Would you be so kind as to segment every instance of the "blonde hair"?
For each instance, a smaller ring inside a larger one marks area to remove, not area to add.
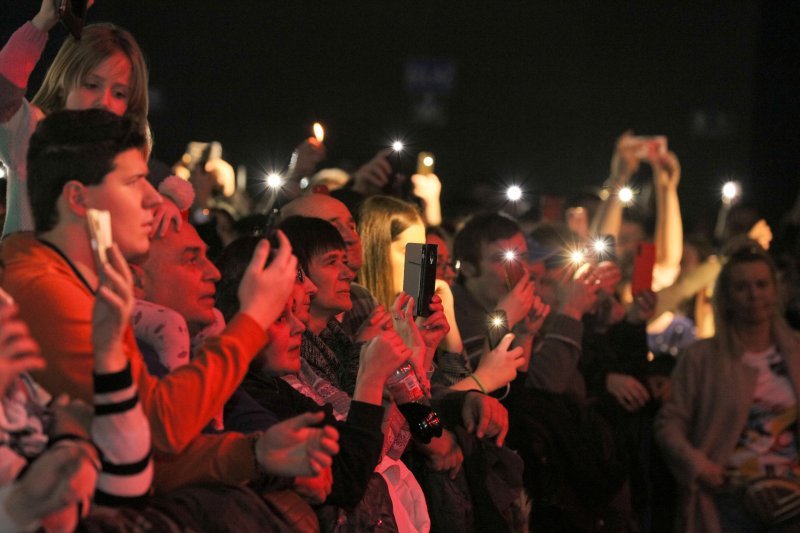
[[[736,358],[740,357],[743,352],[742,344],[734,321],[735,307],[731,299],[731,272],[734,266],[742,264],[758,262],[766,264],[769,268],[772,281],[778,291],[778,275],[775,263],[765,250],[755,241],[748,239],[737,239],[728,248],[725,255],[727,259],[719,274],[715,283],[712,303],[713,307],[715,327],[716,332],[715,336],[721,352]],[[777,327],[786,327],[780,305],[775,305],[772,321],[773,335]]]
[[[71,36],[65,41],[47,72],[41,87],[33,98],[32,103],[42,109],[46,115],[64,109],[67,95],[70,91],[80,86],[91,71],[104,61],[116,53],[123,53],[131,63],[130,91],[125,115],[135,121],[143,133],[147,129],[148,97],[148,72],[142,52],[132,35],[126,30],[109,23],[102,23],[85,26],[80,41]]]
[[[392,197],[382,196],[373,196],[366,200],[361,206],[359,221],[359,234],[362,241],[364,253],[364,262],[360,272],[359,280],[374,295],[378,302],[388,310],[395,298],[390,257],[390,246],[402,232],[414,224],[423,224],[423,220],[418,209],[414,205]]]

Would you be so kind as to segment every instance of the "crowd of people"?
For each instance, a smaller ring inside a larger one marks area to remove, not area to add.
[[[800,205],[788,215],[775,238],[754,207],[727,199],[713,235],[684,234],[678,191],[682,167],[664,139],[624,134],[616,141],[607,182],[566,201],[558,219],[491,211],[452,216],[441,209],[442,182],[431,170],[403,177],[387,148],[351,174],[323,166],[326,151],[321,136],[300,142],[282,178],[258,196],[237,185],[232,167],[212,145],[190,150],[166,173],[151,158],[146,65],[133,35],[113,24],[91,24],[65,41],[32,100],[25,99],[29,77],[59,16],[55,2],[43,0],[39,13],[10,37],[0,52],[0,157],[7,170],[6,210],[0,259],[0,531],[109,531],[796,531],[800,526],[800,464],[798,460],[800,364],[798,257]],[[420,307],[404,289],[408,244],[436,245],[436,289]],[[634,206],[622,192],[639,172],[651,173],[650,202]],[[109,212],[113,244],[107,247],[88,228],[94,210]]]

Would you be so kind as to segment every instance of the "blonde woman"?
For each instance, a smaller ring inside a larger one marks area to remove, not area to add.
[[[656,420],[656,436],[681,489],[681,510],[678,527],[682,531],[797,531],[800,524],[800,485],[794,495],[780,495],[787,505],[774,509],[759,507],[750,515],[745,509],[746,493],[760,477],[775,476],[787,480],[786,487],[799,480],[797,399],[800,388],[800,337],[787,326],[780,313],[775,264],[755,241],[744,241],[733,249],[717,280],[714,292],[715,336],[692,345],[680,357],[672,377],[672,397],[662,408]],[[773,510],[777,520],[763,520]]]
[[[42,118],[49,114],[63,109],[74,110],[102,108],[121,116],[128,115],[146,132],[148,105],[148,73],[141,50],[129,32],[110,24],[95,24],[84,27],[80,41],[68,36],[47,72],[42,85],[30,103],[24,98],[29,77],[39,59],[48,38],[48,33],[59,21],[57,2],[53,0],[43,0],[39,11],[35,17],[15,32],[0,52],[0,157],[8,167],[8,190],[7,211],[3,235],[20,230],[33,230],[33,221],[26,185],[27,179],[26,156],[29,138]]]

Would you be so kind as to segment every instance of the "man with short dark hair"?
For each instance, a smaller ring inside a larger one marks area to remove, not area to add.
[[[456,236],[454,243],[454,258],[460,262],[459,275],[452,288],[455,301],[456,319],[470,363],[476,368],[484,346],[490,318],[496,310],[505,311],[508,321],[508,326],[516,335],[515,343],[524,347],[529,357],[533,347],[533,336],[538,329],[536,313],[543,308],[530,281],[527,265],[529,252],[527,243],[520,227],[511,219],[496,213],[480,213],[471,218]],[[559,393],[571,392],[579,396],[585,395],[585,386],[576,368],[581,352],[582,325],[581,318],[594,302],[595,283],[587,271],[576,279],[569,275],[562,285],[562,297],[554,306],[541,342],[537,343],[535,355],[530,359],[527,378],[527,385]]]
[[[122,273],[107,264],[98,272],[86,224],[87,209],[109,210],[113,239],[126,260],[147,254],[155,210],[163,200],[146,179],[148,171],[143,153],[147,142],[130,120],[102,110],[56,112],[43,120],[30,140],[28,156],[28,185],[35,221],[36,235],[21,233],[7,236],[0,251],[4,266],[3,287],[14,297],[48,364],[46,370],[36,373],[37,380],[54,394],[63,393],[91,401],[93,352],[91,339],[92,309],[100,275],[117,280],[131,279],[126,267]],[[269,247],[261,244],[242,284],[241,311],[219,338],[207,345],[193,362],[158,381],[148,375],[129,328],[117,349],[127,356],[145,413],[151,424],[157,462],[155,486],[172,487],[194,480],[219,479],[236,483],[257,477],[259,467],[275,474],[309,472],[314,463],[278,464],[270,454],[277,449],[267,436],[227,435],[201,438],[198,434],[239,384],[251,360],[266,341],[265,330],[278,317],[292,288],[296,262],[286,239],[269,268],[263,269]],[[306,450],[308,436],[316,431],[298,427],[293,435],[299,439],[296,444]]]

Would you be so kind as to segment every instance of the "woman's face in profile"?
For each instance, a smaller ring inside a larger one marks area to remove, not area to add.
[[[415,223],[399,234],[391,244],[389,253],[392,272],[393,291],[396,294],[403,291],[403,282],[406,245],[410,243],[426,243],[425,229],[423,223]]]
[[[730,274],[729,299],[734,322],[740,324],[759,324],[772,319],[778,302],[777,288],[769,265],[762,261],[750,261],[732,265]]]

